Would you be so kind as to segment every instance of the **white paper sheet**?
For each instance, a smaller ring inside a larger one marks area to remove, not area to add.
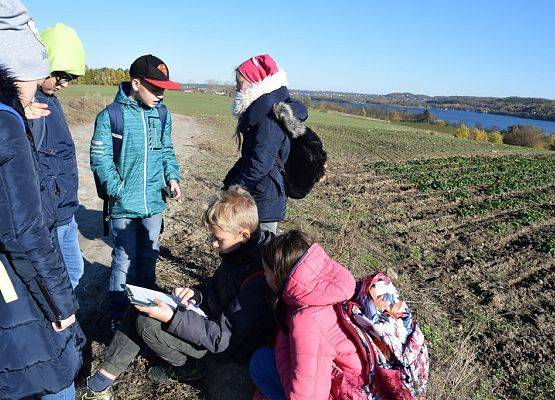
[[[177,308],[179,301],[174,295],[161,292],[145,288],[132,285],[125,285],[128,289],[132,299],[145,303],[154,305],[154,300],[158,299],[166,303],[174,310]],[[206,314],[198,307],[191,303],[185,308],[196,313],[205,318],[207,318]]]

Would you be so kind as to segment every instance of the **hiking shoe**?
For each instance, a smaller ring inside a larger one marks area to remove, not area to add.
[[[207,374],[202,363],[196,360],[192,361],[189,359],[185,365],[177,367],[169,365],[159,365],[148,368],[147,377],[152,381],[160,383],[179,382],[189,382],[202,379]]]
[[[101,392],[95,392],[87,388],[86,392],[81,396],[81,400],[111,400],[112,398],[112,390],[111,386]]]

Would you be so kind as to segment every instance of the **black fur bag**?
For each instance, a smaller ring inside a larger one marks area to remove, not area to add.
[[[285,163],[276,158],[276,162],[279,167],[284,179],[285,192],[288,198],[301,199],[308,195],[316,183],[325,176],[327,159],[327,155],[323,147],[322,141],[314,131],[305,125],[295,117],[291,108],[287,103],[280,102],[274,105],[273,110],[276,119],[288,134],[291,140],[289,157]]]

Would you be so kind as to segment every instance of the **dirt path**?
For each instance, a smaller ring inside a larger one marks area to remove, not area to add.
[[[77,294],[80,304],[78,318],[88,338],[88,347],[85,352],[85,366],[81,374],[82,378],[87,377],[91,370],[96,368],[100,360],[105,345],[109,344],[109,318],[107,314],[107,291],[110,271],[111,257],[111,245],[109,237],[103,237],[102,216],[102,201],[97,197],[93,176],[90,170],[89,157],[90,139],[94,128],[92,124],[73,127],[72,132],[76,147],[78,165],[79,169],[79,194],[80,206],[76,216],[79,227],[79,240],[85,263],[85,272],[77,288]],[[182,169],[182,173],[186,174],[187,167],[198,153],[198,143],[202,143],[203,132],[192,118],[179,115],[173,115],[173,138],[175,154]],[[170,221],[174,214],[182,211],[183,203],[172,201],[165,213],[165,219]],[[122,379],[123,383],[116,385],[116,398],[131,397],[117,395],[117,386],[124,388],[130,385],[124,382],[128,379],[127,374]],[[133,375],[134,385],[140,380],[145,378]],[[83,379],[79,379],[79,386],[84,384]],[[156,398],[173,398],[164,395]],[[190,390],[186,390],[187,394],[192,394]]]
[[[71,130],[75,141],[79,171],[79,199],[81,205],[77,214],[80,231],[80,243],[83,256],[89,264],[97,264],[109,267],[111,260],[110,247],[103,238],[101,217],[102,213],[102,202],[96,195],[94,180],[90,170],[89,157],[90,140],[93,130],[93,125],[85,125]],[[199,142],[202,132],[192,118],[179,115],[173,115],[173,139],[175,152],[182,169],[199,148],[194,144]],[[180,207],[174,204],[166,214],[170,215]],[[82,283],[85,287],[94,283],[89,279],[85,279]],[[87,276],[84,278],[93,278]]]

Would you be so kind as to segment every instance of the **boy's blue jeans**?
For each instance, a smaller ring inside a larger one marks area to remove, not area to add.
[[[252,357],[249,364],[249,370],[251,378],[261,392],[270,400],[285,400],[285,394],[280,380],[275,361],[275,351],[273,348],[265,347],[257,350]]]
[[[70,280],[72,287],[75,288],[78,284],[79,280],[83,274],[84,270],[84,261],[81,252],[78,239],[78,226],[74,217],[73,217],[69,224],[64,225],[57,227],[58,242]]]
[[[111,230],[113,239],[112,260],[112,268],[109,285],[110,307],[110,314],[113,319],[121,319],[129,303],[121,285],[127,283],[148,288],[153,288],[155,283],[155,267],[159,251],[159,245],[158,241],[162,223],[162,214],[157,214],[150,217],[133,219],[123,218],[111,219]]]

